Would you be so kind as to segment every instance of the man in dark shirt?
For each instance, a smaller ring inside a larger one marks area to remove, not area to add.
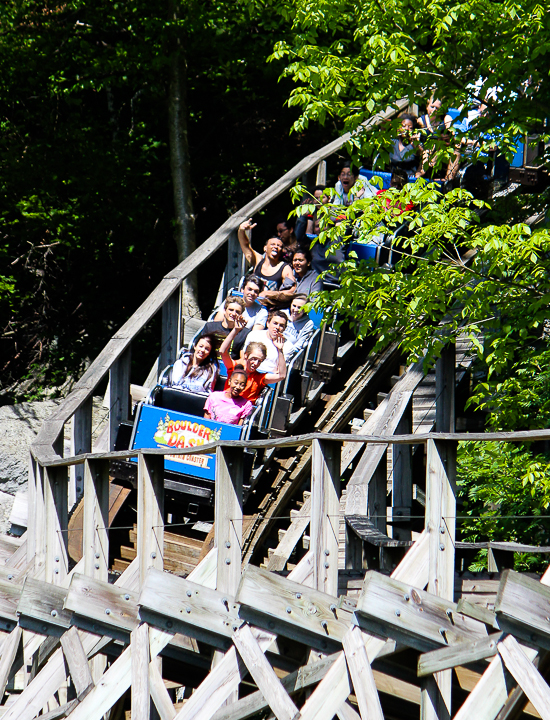
[[[318,277],[318,273],[312,269],[312,259],[311,252],[306,249],[299,249],[294,252],[292,259],[292,266],[297,285],[296,294],[304,294],[308,296],[323,289],[322,281]]]

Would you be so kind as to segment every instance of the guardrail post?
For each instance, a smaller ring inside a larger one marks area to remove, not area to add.
[[[67,549],[68,541],[68,472],[66,467],[46,467],[44,475],[45,530],[45,580],[56,585],[61,585],[68,572],[68,553]]]
[[[71,454],[74,456],[92,452],[92,420],[93,398],[89,397],[76,411],[73,416],[71,426]],[[69,471],[70,475],[69,492],[69,508],[72,508],[75,503],[82,497],[84,489],[84,468],[83,464],[77,464],[70,467]]]
[[[219,447],[216,449],[215,502],[215,538],[214,543],[218,550],[217,573],[217,590],[235,596],[241,577],[242,530],[243,508],[243,448]]]
[[[162,307],[162,318],[161,347],[158,366],[158,378],[166,366],[173,364],[176,359],[181,337],[181,297],[182,287],[180,283],[179,288],[166,300]]]
[[[393,537],[399,540],[407,540],[411,539],[410,518],[412,503],[412,446],[408,444],[394,444],[392,454],[393,458],[392,479],[392,507]],[[412,433],[412,395],[395,430],[395,435],[408,434]]]
[[[436,363],[436,432],[447,433],[455,432],[455,399],[456,377],[456,347],[452,342],[444,347],[440,357]]]
[[[109,460],[87,460],[84,465],[84,487],[83,540],[84,574],[102,581],[108,581],[109,555],[109,540],[108,536],[109,518]]]
[[[144,583],[147,570],[152,567],[163,571],[164,545],[164,457],[160,455],[153,455],[139,454],[138,459],[138,513],[137,536],[137,551],[139,560],[140,578],[140,586]]]
[[[121,422],[128,419],[130,411],[130,377],[131,355],[131,346],[129,346],[123,354],[114,362],[109,371],[109,450],[113,450],[115,445],[116,435]]]
[[[439,441],[427,440],[426,510],[426,527],[429,533],[429,573],[428,592],[449,600],[454,601],[455,543],[456,513],[455,486],[455,478],[446,471],[444,458],[450,456],[455,452],[456,444]],[[448,720],[451,716],[451,700],[452,670],[444,670],[426,679],[421,692],[421,720]]]
[[[312,453],[311,500],[310,545],[314,553],[314,588],[334,596],[338,596],[338,542],[341,483],[340,479],[341,445],[337,442],[313,440]]]
[[[45,535],[44,481],[44,469],[31,454],[29,468],[28,497],[28,517],[27,540],[27,563],[34,559],[34,567],[36,572],[43,563],[44,565],[45,549],[43,540]]]

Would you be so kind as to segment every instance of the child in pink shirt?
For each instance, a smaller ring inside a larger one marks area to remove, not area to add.
[[[246,417],[252,412],[253,404],[240,396],[245,388],[248,378],[247,374],[241,366],[236,366],[231,375],[227,389],[218,392],[214,392],[209,395],[204,407],[205,413],[203,417],[228,424],[242,425]]]

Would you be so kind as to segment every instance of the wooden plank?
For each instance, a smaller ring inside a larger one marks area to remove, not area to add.
[[[22,631],[21,627],[17,626],[11,632],[4,641],[1,648],[0,661],[0,699],[3,698],[8,681],[12,670],[12,666],[15,660],[21,643]]]
[[[540,715],[543,720],[550,720],[550,689],[522,648],[512,635],[508,635],[497,644],[498,651],[506,667]]]
[[[176,716],[176,720],[210,720],[213,714],[237,688],[246,673],[246,668],[238,656],[235,647],[231,647],[220,662],[215,667],[208,676],[195,691]],[[312,561],[312,553],[309,552],[288,576],[298,582],[303,582],[310,572]],[[273,633],[255,630],[254,635],[264,653],[276,637]]]
[[[330,642],[339,644],[350,623],[351,614],[338,606],[337,598],[313,589],[306,588],[301,585],[254,566],[248,566],[243,574],[235,601],[241,605],[240,616],[268,629],[274,628],[280,634],[312,644],[322,651],[328,651]]]
[[[368,659],[360,628],[353,625],[344,636],[342,642],[348,668],[352,681],[361,716],[370,720],[384,720],[383,714],[371,667]]]
[[[311,507],[311,495],[305,501],[302,507],[292,521],[290,526],[285,533],[274,552],[269,559],[267,566],[267,570],[272,571],[281,571],[285,569],[286,564],[296,545],[304,533],[310,523]]]
[[[451,646],[432,651],[428,653],[421,654],[418,659],[417,674],[420,677],[426,676],[439,671],[474,662],[495,656],[497,653],[497,642],[503,633],[496,633],[484,638],[477,639],[467,642],[457,643]]]
[[[310,542],[314,552],[314,588],[331,596],[337,596],[338,588],[338,557],[339,503],[341,486],[340,477],[340,444],[315,440],[312,449],[311,502]]]
[[[272,711],[279,720],[293,720],[300,717],[299,711],[280,682],[257,642],[249,626],[245,623],[233,634],[233,641],[240,655],[256,684],[266,699]]]
[[[485,637],[487,633],[485,625],[458,613],[457,607],[454,603],[418,589],[410,585],[382,575],[374,571],[367,571],[362,593],[358,601],[356,616],[362,628],[379,636],[389,637],[424,652],[457,642],[473,640],[477,637]]]
[[[138,459],[138,558],[140,570],[140,586],[144,583],[148,568],[152,567],[163,570],[164,540],[164,459],[160,456],[140,455]]]
[[[550,627],[547,619],[550,602],[550,588],[537,580],[511,570],[506,570],[502,573],[501,582],[495,604],[495,610],[500,628],[514,633],[516,637],[523,638],[529,642],[550,649]]]
[[[312,686],[323,679],[338,655],[334,654],[301,667],[296,671],[281,679],[281,683],[287,692],[291,694]],[[237,703],[222,707],[213,715],[212,720],[245,720],[266,709],[268,705],[262,693],[258,691],[240,699]]]
[[[109,441],[108,446],[109,450],[114,450],[117,432],[122,421],[126,421],[130,416],[130,383],[131,361],[131,344],[128,344],[123,353],[116,359],[114,359],[109,369],[108,399],[109,417]]]
[[[140,593],[97,580],[79,573],[75,573],[72,579],[66,596],[65,605],[66,610],[79,616],[88,622],[90,629],[95,629],[96,633],[106,627],[128,633],[135,629],[139,623],[137,601]]]
[[[215,505],[215,544],[218,549],[217,578],[217,590],[234,596],[237,590],[241,575],[242,520],[243,516],[242,508],[243,498],[243,450],[239,448],[226,448],[218,447],[216,451],[216,482]]]
[[[22,593],[22,585],[17,584],[13,581],[4,580],[0,580],[0,627],[11,632],[13,626],[17,624],[18,620],[17,611],[18,604]]]
[[[301,709],[301,720],[331,720],[345,702],[351,691],[351,684],[344,653],[340,652],[335,662]]]
[[[68,528],[68,472],[66,468],[46,468],[44,482],[45,526],[45,541],[46,545],[45,558],[45,579],[49,582],[58,585],[62,584],[68,572],[67,532]]]
[[[72,613],[63,607],[68,593],[66,588],[37,580],[27,575],[16,611],[20,616],[20,621],[23,626],[36,632],[55,634],[60,636],[71,626]]]
[[[82,696],[94,685],[86,653],[84,649],[77,629],[73,625],[61,638],[61,645],[78,698]]]
[[[494,612],[480,605],[469,601],[463,597],[458,600],[458,611],[465,615],[476,619],[492,627],[498,628],[498,623],[496,620],[496,616]]]
[[[145,609],[161,617],[164,626],[169,622],[169,627],[176,628],[192,637],[226,648],[226,639],[233,636],[233,628],[242,625],[234,598],[228,593],[223,593],[154,569],[149,569],[138,600],[143,618]]]
[[[361,716],[347,703],[344,703],[337,712],[337,716],[339,720],[361,720]]]
[[[407,445],[394,445],[392,449],[392,458],[393,462],[391,476],[391,483],[392,493],[391,497],[393,530],[393,537],[398,540],[411,540],[410,518],[413,496],[412,469],[412,456],[411,447]],[[413,404],[411,395],[408,404],[404,407],[398,424],[395,431],[397,435],[411,433],[413,428],[412,415]],[[403,518],[403,522],[398,524],[399,518]]]
[[[109,462],[105,460],[86,460],[84,466],[84,491],[83,514],[82,551],[84,559],[84,574],[92,578],[107,582],[109,565],[109,539],[108,535],[109,521]]]
[[[165,685],[157,663],[155,658],[149,664],[149,686],[151,697],[160,716],[160,720],[173,720],[176,715],[176,711]]]
[[[435,387],[436,407],[436,428],[438,432],[455,432],[455,402],[456,380],[456,345],[453,343],[448,343],[443,349],[440,357],[436,362],[436,383]]]
[[[75,456],[86,453],[92,452],[92,421],[93,399],[91,396],[77,409],[72,418],[71,427],[71,455]],[[69,494],[68,503],[70,509],[82,497],[84,490],[84,468],[82,464],[71,466],[69,476],[70,480],[69,485]]]
[[[130,643],[131,655],[131,720],[149,720],[150,716],[149,668],[150,659],[149,656],[149,629],[147,624],[143,623],[132,631]]]
[[[181,332],[181,286],[169,296],[162,306],[161,329],[161,345],[158,366],[158,377],[168,365],[173,364],[177,358],[177,353],[180,346]]]

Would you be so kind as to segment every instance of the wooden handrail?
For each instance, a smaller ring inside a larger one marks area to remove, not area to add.
[[[263,192],[234,214],[186,259],[167,274],[155,289],[127,321],[113,336],[77,383],[72,391],[43,424],[32,447],[32,454],[41,465],[60,457],[54,448],[63,431],[64,425],[91,395],[113,364],[128,348],[135,337],[179,288],[183,280],[192,273],[216,251],[226,243],[229,236],[246,219],[265,207],[274,199],[293,185],[300,176],[343,147],[351,138],[351,134],[347,133],[306,157]],[[404,99],[397,102],[395,108],[390,108],[374,116],[365,123],[366,128],[377,126],[408,106],[408,100]]]

